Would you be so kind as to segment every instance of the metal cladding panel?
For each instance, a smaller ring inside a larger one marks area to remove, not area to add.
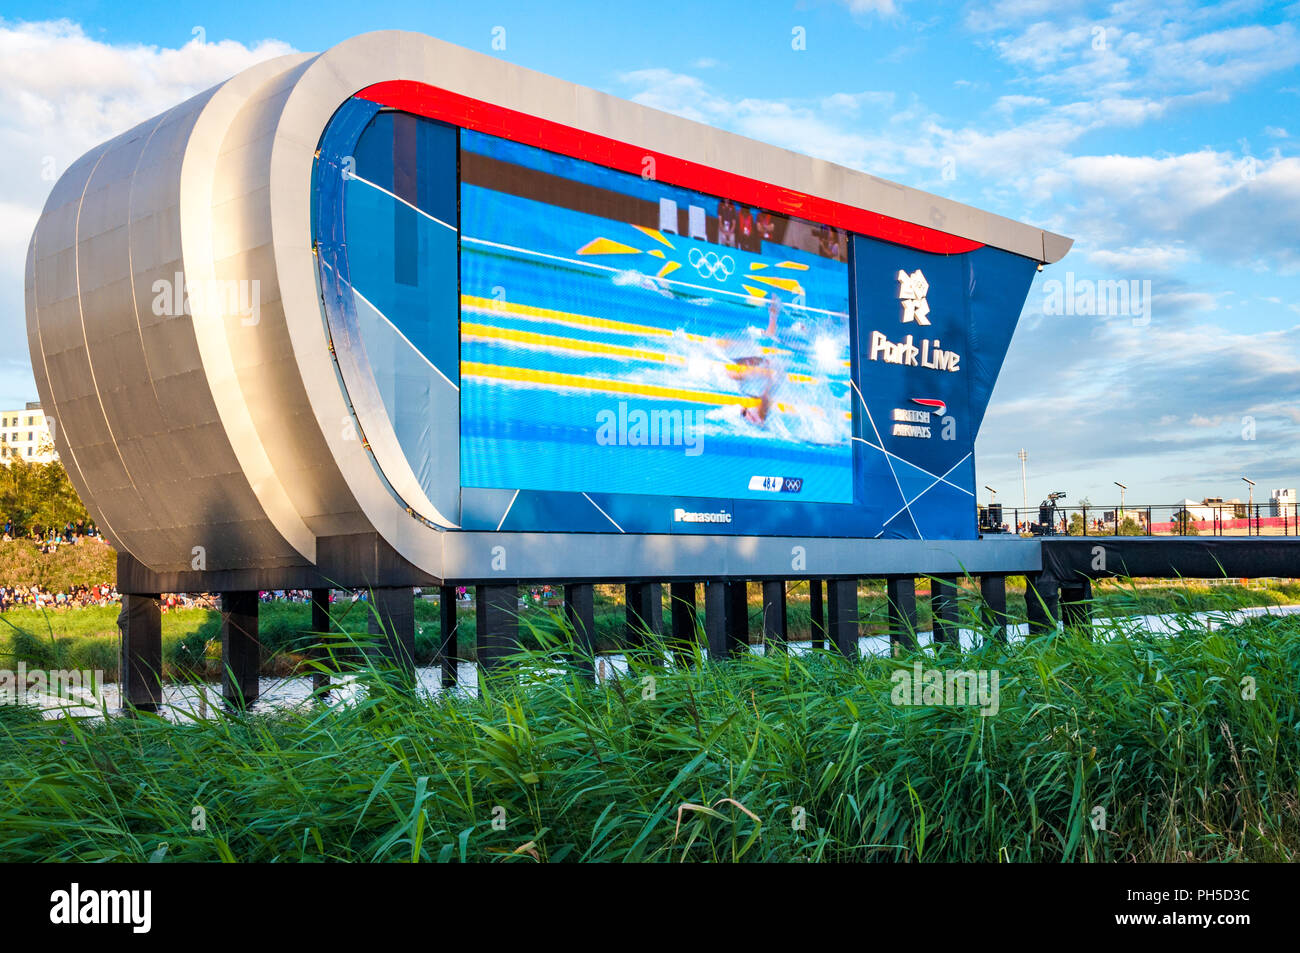
[[[302,387],[285,318],[275,261],[270,188],[264,184],[271,161],[278,119],[298,74],[291,72],[276,79],[237,115],[224,136],[213,182],[213,220],[236,219],[241,225],[229,232],[240,239],[213,244],[214,272],[219,281],[238,282],[254,275],[263,276],[259,287],[260,312],[255,322],[241,315],[227,315],[225,336],[244,406],[265,451],[267,464],[309,531],[315,535],[364,531],[370,527],[358,515],[349,490],[330,460],[328,448],[320,434],[322,427],[339,427],[339,421],[319,421]]]
[[[579,547],[563,534],[487,533],[443,533],[445,556],[443,578],[461,583],[546,579],[545,567],[563,565],[563,579],[579,581],[658,579],[705,580],[735,577],[786,579],[884,576],[904,569],[917,575],[1038,572],[1044,565],[1040,541],[1009,537],[979,540],[924,541],[907,539],[855,540],[814,537],[685,537],[674,535],[607,535],[576,537],[584,543]],[[802,551],[804,563],[798,571],[791,567],[790,553]]]
[[[256,526],[263,517],[220,430],[201,436],[204,426],[218,424],[187,311],[177,205],[180,170],[192,125],[212,94],[211,90],[101,147],[94,162],[77,165],[55,189],[37,230],[35,271],[41,272],[40,250],[47,247],[65,265],[54,272],[60,283],[46,300],[38,278],[27,301],[34,356],[41,354],[38,389],[55,424],[56,442],[79,493],[116,545],[157,569],[190,568],[197,545],[238,567],[303,559]],[[138,226],[132,217],[138,208],[143,220]]]
[[[73,484],[87,505],[90,513],[111,539],[115,539],[111,526],[90,495],[75,456],[59,422],[51,391],[48,361],[56,349],[54,336],[50,337],[48,348],[43,342],[34,302],[44,301],[48,318],[67,322],[67,314],[78,311],[75,253],[72,241],[61,239],[75,232],[77,210],[86,180],[103,150],[108,147],[106,143],[77,160],[54,185],[41,220],[29,243],[28,278],[26,288],[28,338],[36,384],[43,408],[54,424],[53,435]]]
[[[257,553],[259,542],[278,538],[283,542],[279,560],[285,564],[302,564],[314,559],[314,537],[293,505],[266,454],[266,438],[257,432],[233,366],[233,352],[271,346],[269,333],[251,339],[247,331],[260,325],[262,296],[275,300],[274,269],[233,275],[222,268],[233,257],[237,264],[245,262],[248,251],[267,242],[266,201],[238,204],[214,201],[214,184],[222,167],[222,153],[229,131],[257,104],[276,99],[293,74],[309,57],[295,54],[260,64],[221,86],[197,121],[185,153],[179,179],[180,207],[180,239],[186,266],[186,282],[191,284],[194,339],[197,357],[212,397],[212,419],[231,451],[227,463],[240,477],[237,484],[246,488],[231,516],[249,527],[240,552]],[[265,193],[264,181],[255,170],[244,174],[242,188],[245,196]],[[264,126],[274,121],[259,113],[244,122]]]
[[[26,281],[29,337],[37,385],[73,484],[113,543],[153,571],[188,572],[196,545],[204,547],[209,571],[312,565],[319,537],[376,533],[417,570],[448,578],[479,558],[463,548],[446,551],[466,515],[507,527],[550,518],[596,534],[583,543],[591,553],[621,554],[610,566],[630,569],[634,557],[659,567],[674,548],[696,546],[652,520],[640,528],[657,534],[655,543],[608,542],[637,521],[632,504],[597,494],[571,494],[567,501],[537,493],[464,492],[437,476],[423,499],[415,492],[440,471],[426,464],[395,479],[401,438],[374,397],[343,386],[332,329],[322,312],[312,234],[312,164],[324,130],[342,105],[366,89],[401,82],[470,104],[484,122],[531,129],[553,145],[576,132],[601,143],[595,160],[616,168],[652,155],[666,181],[684,170],[710,177],[722,194],[763,195],[789,215],[821,209],[852,218],[859,233],[945,253],[973,253],[966,266],[979,275],[987,244],[1027,260],[1053,261],[1069,249],[1068,239],[875,178],[621,100],[416,34],[389,31],[361,35],[319,55],[301,54],[262,63],[86,154],[56,183],[32,240]],[[878,502],[860,500],[860,525],[794,507],[787,516],[805,533],[863,532],[886,515]],[[735,527],[726,559],[776,565],[790,563],[778,542],[755,542]],[[456,430],[430,418],[419,436],[452,465]],[[971,369],[972,409],[988,396],[1001,356]],[[1002,314],[1010,302],[976,281],[969,310]],[[396,391],[380,398],[453,404],[451,394],[415,391],[399,373]],[[541,559],[572,552],[573,540],[527,537],[526,549]],[[977,327],[981,348],[1005,350],[1005,329]],[[209,284],[218,291],[248,285],[245,299],[186,295]],[[390,361],[400,351],[395,337],[357,365]],[[454,387],[461,370],[453,364],[440,369]],[[978,427],[981,405],[965,425],[971,440]],[[256,295],[255,320],[242,307]]]

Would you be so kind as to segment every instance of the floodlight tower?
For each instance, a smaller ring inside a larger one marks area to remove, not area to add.
[[[1023,506],[1026,511],[1028,510],[1028,502],[1026,468],[1026,463],[1028,456],[1027,450],[1022,448],[1018,452],[1018,457],[1021,466],[1022,482],[1022,496]]]
[[[1247,535],[1250,535],[1252,522],[1254,518],[1253,503],[1253,490],[1255,482],[1243,476],[1242,480],[1248,484],[1249,488],[1248,499],[1247,522]]]

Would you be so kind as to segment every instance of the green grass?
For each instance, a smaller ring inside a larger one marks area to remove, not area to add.
[[[365,701],[251,716],[220,713],[185,726],[150,717],[38,722],[19,709],[0,715],[0,855],[10,860],[703,861],[977,861],[1294,860],[1300,857],[1300,697],[1300,618],[1268,617],[1211,632],[1198,622],[1176,636],[1085,640],[1075,633],[1040,637],[1009,647],[992,641],[960,658],[919,653],[927,666],[998,669],[1001,710],[986,718],[970,708],[892,705],[890,674],[913,659],[845,661],[831,655],[754,657],[671,668],[634,657],[630,677],[599,687],[563,668],[547,673],[566,649],[533,624],[529,637],[539,645],[482,682],[480,697],[417,698],[368,670]],[[1093,829],[1098,807],[1106,812],[1105,830]],[[207,829],[194,830],[199,808]]]
[[[42,553],[40,545],[28,539],[0,540],[0,587],[28,587],[36,583],[52,593],[66,592],[74,585],[89,586],[112,582],[116,575],[116,554],[112,548],[98,540],[87,540],[75,545],[60,545],[53,552]],[[7,470],[0,473],[0,500],[3,500],[3,479],[11,475]]]
[[[1152,614],[1209,611],[1256,606],[1294,604],[1300,601],[1300,580],[1269,581],[1267,585],[1259,584],[1248,586],[1233,584],[1211,585],[1204,581],[1188,580],[1158,585],[1138,585],[1131,578],[1100,583],[1094,592],[1097,614]]]

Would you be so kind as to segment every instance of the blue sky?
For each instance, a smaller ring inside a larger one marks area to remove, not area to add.
[[[424,2],[373,8],[364,4],[0,3],[0,146],[8,173],[0,179],[0,332],[12,347],[0,353],[0,404],[35,399],[23,328],[22,269],[27,241],[56,169],[59,173],[84,150],[256,61],[292,49],[317,51],[364,30],[413,29],[561,77],[1074,236],[1073,252],[1035,281],[977,446],[978,478],[1012,503],[1021,497],[1017,448],[1028,448],[1030,502],[1056,489],[1100,503],[1114,499],[1113,479],[1129,484],[1128,501],[1160,503],[1207,495],[1244,496],[1243,474],[1267,488],[1300,485],[1300,148],[1300,3],[1034,0],[931,4],[901,0],[808,0],[798,3]],[[1046,282],[1071,272],[1077,282],[1150,281],[1149,315],[1045,314]],[[505,50],[491,49],[495,27],[504,27]]]

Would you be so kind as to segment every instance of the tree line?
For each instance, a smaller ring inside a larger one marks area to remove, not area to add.
[[[21,458],[12,458],[9,463],[0,466],[0,522],[9,525],[9,534],[14,537],[37,535],[42,536],[53,530],[61,533],[68,524],[92,527],[91,519],[60,462],[28,462]]]

